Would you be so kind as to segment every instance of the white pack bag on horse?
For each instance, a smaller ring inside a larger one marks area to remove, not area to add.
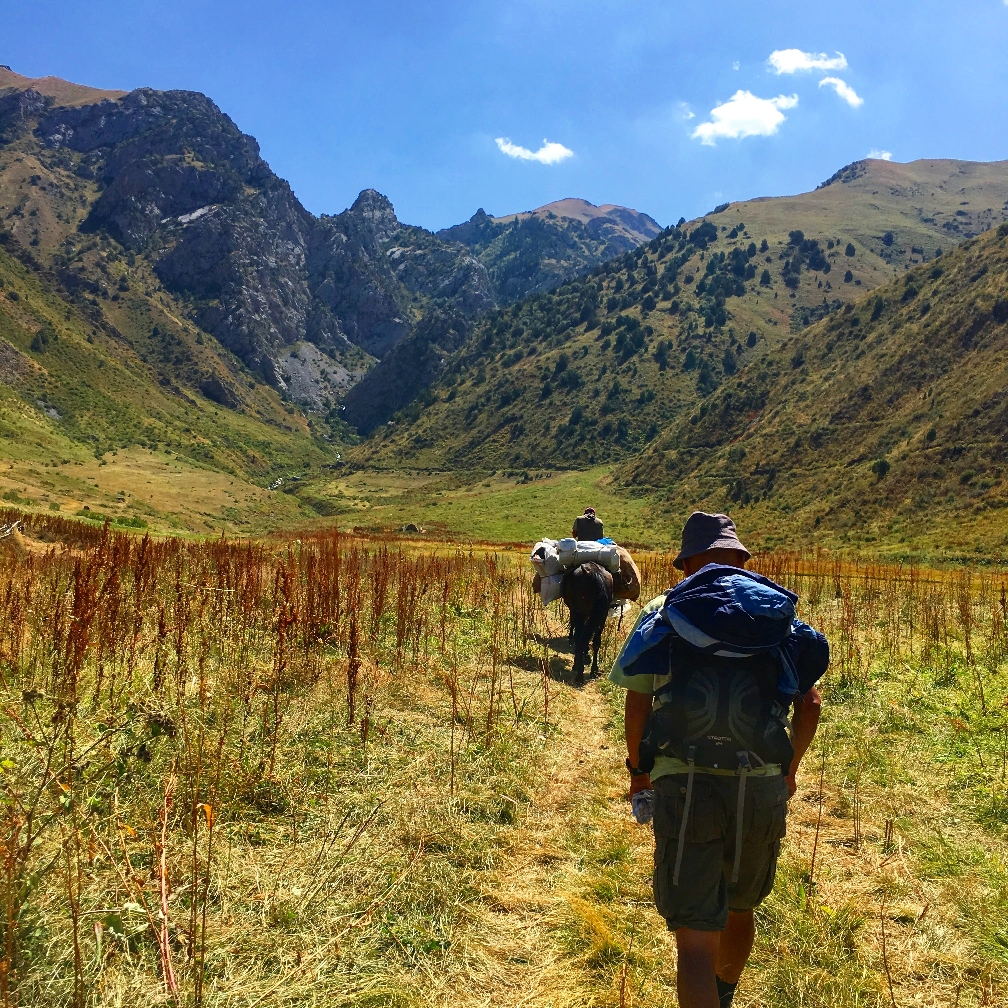
[[[551,577],[561,573],[561,566],[556,541],[545,539],[536,543],[530,557],[533,566],[538,574],[542,577]]]
[[[617,573],[620,568],[620,558],[615,546],[591,541],[576,541],[572,539],[565,539],[558,543],[558,554],[561,568],[565,570],[586,563],[592,562],[598,564],[611,573]]]
[[[552,576],[541,577],[539,589],[541,601],[544,606],[548,605],[561,597],[563,588],[563,574],[557,574]]]

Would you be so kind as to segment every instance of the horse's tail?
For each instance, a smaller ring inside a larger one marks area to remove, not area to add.
[[[575,654],[587,653],[592,639],[604,626],[612,600],[611,582],[606,579],[605,572],[596,565],[587,565],[580,570],[581,576],[588,579],[592,586],[592,607],[590,616],[578,624],[575,642]]]

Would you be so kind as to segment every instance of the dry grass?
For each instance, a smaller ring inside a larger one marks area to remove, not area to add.
[[[22,1005],[212,1004],[217,1005],[673,1005],[675,954],[650,899],[651,832],[631,822],[625,798],[618,689],[566,687],[558,618],[541,613],[517,557],[325,533],[279,543],[152,541],[38,515],[20,543],[0,542],[3,816],[4,998]],[[737,997],[741,1005],[996,1005],[1006,990],[1003,606],[997,577],[839,564],[831,559],[777,554],[756,559],[763,571],[802,590],[807,616],[835,642],[824,724],[792,811],[778,886],[762,910],[757,953]],[[646,587],[655,592],[675,579],[667,555],[640,557]],[[604,644],[611,655],[622,637],[610,623]]]

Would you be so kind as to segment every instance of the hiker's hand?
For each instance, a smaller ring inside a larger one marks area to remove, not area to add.
[[[629,795],[631,799],[635,793],[640,791],[653,788],[648,774],[642,774],[640,775],[631,775],[630,780],[630,788]]]
[[[793,772],[785,776],[785,780],[787,785],[789,799],[795,795],[797,787],[796,776]]]

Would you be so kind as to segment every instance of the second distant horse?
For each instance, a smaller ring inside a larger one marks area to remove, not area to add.
[[[579,686],[584,684],[584,671],[590,647],[592,652],[592,675],[598,675],[597,655],[601,644],[601,635],[609,610],[613,603],[613,578],[611,573],[599,565],[588,562],[568,571],[563,575],[562,598],[570,610],[574,653],[574,683]]]

